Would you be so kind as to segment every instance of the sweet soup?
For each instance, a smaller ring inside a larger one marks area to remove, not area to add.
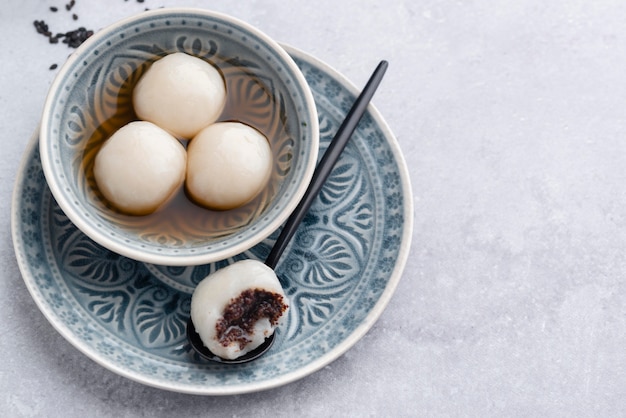
[[[187,192],[195,202],[209,209],[228,210],[241,206],[253,199],[267,183],[272,169],[271,149],[266,137],[256,129],[240,122],[216,122],[224,107],[226,99],[225,84],[218,70],[206,61],[183,53],[173,53],[155,62],[139,80],[133,91],[133,109],[141,120],[123,126],[104,142],[96,157],[94,174],[97,185],[109,202],[125,213],[140,215],[149,214],[165,203],[184,179]],[[190,141],[186,153],[175,137]]]
[[[220,71],[226,86],[226,98],[216,122],[234,122],[252,127],[263,137],[267,138],[268,148],[261,152],[266,154],[264,163],[255,169],[254,179],[262,178],[262,185],[252,185],[249,192],[253,199],[238,197],[235,203],[211,205],[199,198],[200,193],[195,190],[188,190],[189,196],[184,187],[179,187],[155,212],[142,216],[132,216],[111,202],[95,182],[94,162],[104,142],[121,128],[130,122],[140,120],[133,106],[133,95],[135,88],[152,64],[147,62],[127,74],[120,83],[118,74],[113,74],[108,80],[108,85],[101,89],[111,96],[115,108],[110,114],[101,116],[102,122],[94,131],[85,148],[83,162],[87,185],[97,204],[103,206],[102,215],[142,235],[144,239],[172,245],[192,244],[229,234],[246,225],[262,213],[279,187],[281,178],[288,170],[292,142],[286,131],[280,105],[263,82],[249,70],[223,58],[213,56],[210,63]],[[187,148],[193,142],[181,137],[180,143]],[[232,179],[232,173],[225,176]],[[256,153],[262,148],[256,147]]]

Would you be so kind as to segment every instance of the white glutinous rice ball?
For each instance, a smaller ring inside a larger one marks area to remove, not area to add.
[[[128,214],[141,215],[150,213],[169,200],[185,181],[186,153],[181,143],[168,132],[149,122],[136,121],[123,126],[105,141],[95,158],[94,167],[94,175],[99,190],[110,203],[120,210]]]
[[[196,135],[199,131],[217,120],[225,106],[226,98],[226,87],[221,74],[214,66],[199,58],[179,52],[170,54],[154,62],[151,66],[140,78],[133,91],[133,103],[135,112],[140,119],[152,122],[176,136],[189,139]]]
[[[288,302],[281,285],[273,270],[261,262],[254,260],[242,260],[221,269],[203,279],[194,290],[191,301],[191,318],[195,328],[205,346],[214,354],[224,359],[235,359],[253,350],[262,344],[275,330],[288,310]]]
[[[199,204],[211,209],[227,210],[246,204],[261,192],[271,176],[273,161],[271,148],[266,137],[254,128],[240,122],[218,122],[204,129],[190,141],[187,150],[188,154],[186,188],[191,198]]]

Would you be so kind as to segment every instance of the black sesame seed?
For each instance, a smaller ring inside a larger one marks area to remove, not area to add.
[[[79,46],[88,38],[93,35],[93,31],[87,30],[83,27],[81,27],[76,30],[72,31],[66,33],[63,42],[69,46],[75,48]]]
[[[42,34],[46,36],[50,36],[48,25],[42,20],[38,21],[36,19],[33,23],[38,33]]]
[[[34,20],[33,24],[37,32],[38,33],[48,38],[49,44],[58,44],[60,41],[68,45],[68,47],[76,48],[82,44],[87,39],[94,34],[94,31],[81,27],[75,30],[64,32],[59,32],[53,35],[49,28],[48,24],[43,20]],[[76,0],[68,0],[64,7],[68,11],[72,10],[76,4]],[[55,6],[49,6],[49,10],[52,12],[58,12],[59,8]],[[76,13],[72,13],[72,18],[75,22],[79,17]],[[51,70],[57,68],[57,64],[52,64],[50,67]],[[145,0],[137,0],[138,3],[144,3]]]

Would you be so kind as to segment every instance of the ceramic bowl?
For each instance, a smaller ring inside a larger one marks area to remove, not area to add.
[[[225,15],[205,10],[179,8],[148,11],[116,23],[96,33],[78,48],[61,68],[51,87],[44,106],[39,143],[43,172],[53,196],[70,221],[90,238],[111,251],[136,260],[163,265],[199,265],[225,259],[245,251],[271,235],[288,217],[305,191],[316,165],[319,143],[318,117],[312,93],[297,65],[279,44],[249,24]],[[99,192],[93,174],[93,161],[102,143],[117,129],[136,118],[132,105],[132,87],[155,60],[174,52],[184,52],[211,62],[222,72],[228,91],[227,105],[219,120],[239,120],[260,130],[269,138],[274,159],[273,172],[266,188],[251,202],[239,208],[226,211],[213,211],[192,205],[182,190],[168,207],[146,216],[128,216],[114,209]]]

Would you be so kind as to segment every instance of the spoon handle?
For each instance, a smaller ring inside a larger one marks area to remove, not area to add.
[[[266,259],[265,264],[271,268],[275,268],[281,255],[319,193],[329,175],[364,113],[381,81],[389,63],[383,60],[378,65],[361,93],[355,101],[316,168],[311,181],[303,197],[286,222],[270,253]]]

